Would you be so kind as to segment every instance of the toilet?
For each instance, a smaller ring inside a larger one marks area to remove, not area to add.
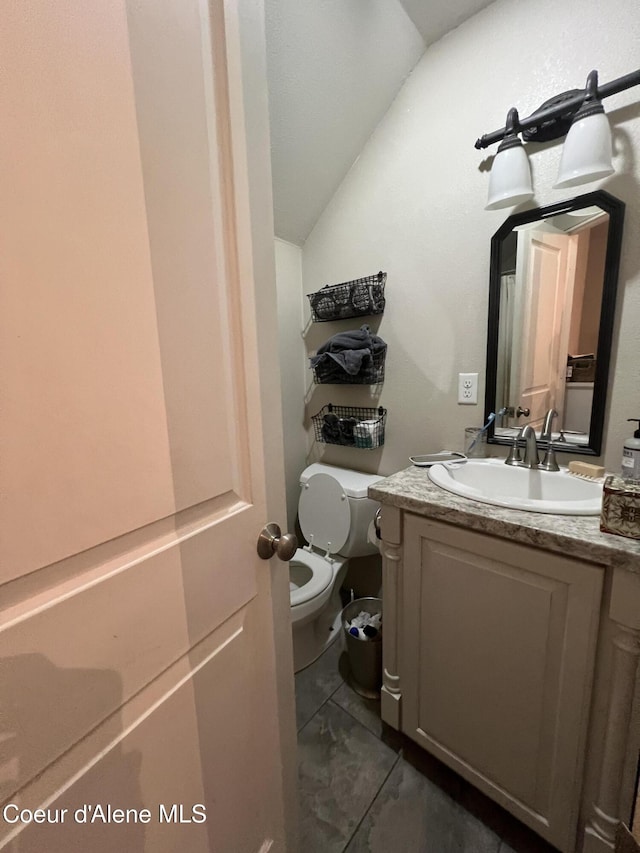
[[[289,563],[291,611],[293,638],[294,668],[296,672],[312,663],[340,635],[342,602],[340,596],[340,588],[346,575],[348,558],[364,556],[378,552],[368,535],[369,529],[379,504],[366,496],[368,487],[382,478],[378,475],[371,475],[314,462],[301,473],[298,515],[300,529],[309,544],[298,549]]]

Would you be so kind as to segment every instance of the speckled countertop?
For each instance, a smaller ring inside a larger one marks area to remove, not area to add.
[[[640,573],[640,541],[599,532],[599,516],[564,516],[507,509],[467,499],[445,491],[430,481],[427,469],[412,466],[368,487],[370,497],[382,503],[455,525],[592,562],[626,569]]]

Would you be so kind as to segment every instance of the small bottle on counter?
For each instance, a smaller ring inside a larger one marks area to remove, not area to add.
[[[626,480],[640,480],[640,419],[628,419],[629,422],[634,422],[638,423],[639,427],[634,433],[632,437],[626,439],[623,448],[623,455],[621,469],[622,478]]]

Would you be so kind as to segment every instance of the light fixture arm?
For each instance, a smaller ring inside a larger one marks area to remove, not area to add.
[[[498,150],[499,152],[507,149],[511,147],[517,146],[522,144],[518,137],[520,130],[520,126],[518,112],[516,108],[510,108],[506,121],[505,134]]]
[[[584,117],[595,114],[604,112],[601,102],[598,96],[598,72],[594,70],[589,73],[586,84],[584,101],[576,113],[576,117]]]
[[[517,135],[520,129],[520,125],[518,112],[516,108],[510,108],[506,121],[506,132],[505,136]]]
[[[538,127],[543,123],[566,117],[578,111],[585,101],[600,101],[605,98],[640,84],[640,69],[598,87],[598,80],[597,71],[590,71],[585,89],[563,95],[556,96],[557,104],[537,111],[522,120],[516,118],[518,131],[523,131]],[[475,141],[475,149],[486,148],[500,141],[511,132],[508,121],[507,126],[498,130],[484,135]],[[565,135],[566,131],[562,131],[556,138]]]

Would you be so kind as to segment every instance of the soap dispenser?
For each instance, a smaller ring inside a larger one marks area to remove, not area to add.
[[[639,427],[634,433],[632,437],[626,439],[624,443],[621,471],[623,479],[628,480],[640,480],[640,419],[628,419],[629,422],[634,422],[638,423]]]

